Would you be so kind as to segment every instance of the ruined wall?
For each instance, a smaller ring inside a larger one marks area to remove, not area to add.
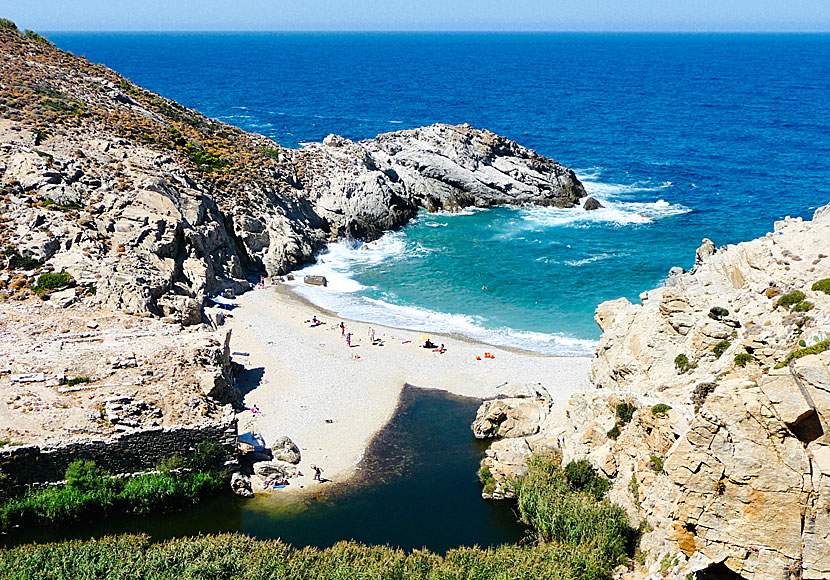
[[[100,467],[114,474],[131,473],[153,468],[165,458],[177,455],[185,458],[193,452],[199,443],[210,441],[220,444],[226,453],[226,460],[234,459],[236,451],[237,423],[234,413],[229,409],[219,421],[165,428],[157,427],[126,432],[107,438],[73,438],[56,445],[37,445],[7,446],[0,449],[0,469],[11,478],[14,485],[23,485],[61,481],[68,465],[75,460],[92,460]]]

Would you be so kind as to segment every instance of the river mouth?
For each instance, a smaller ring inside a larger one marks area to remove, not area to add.
[[[476,545],[485,547],[521,541],[526,529],[518,523],[511,503],[482,501],[476,473],[488,443],[475,440],[469,426],[480,403],[478,399],[458,396],[442,391],[405,385],[394,417],[374,438],[360,464],[356,480],[347,485],[321,484],[319,493],[309,497],[270,495],[247,500],[228,495],[209,499],[195,507],[181,512],[143,517],[111,517],[102,522],[73,524],[58,528],[16,530],[5,536],[0,535],[0,544],[7,547],[28,542],[48,542],[69,539],[86,539],[121,533],[146,533],[155,541],[201,534],[238,532],[260,539],[280,539],[294,546],[328,547],[344,539],[369,544],[388,545],[407,550],[425,548],[442,553],[455,547]]]

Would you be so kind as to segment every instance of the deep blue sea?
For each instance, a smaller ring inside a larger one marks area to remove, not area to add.
[[[562,354],[590,353],[600,333],[591,318],[598,302],[623,296],[635,300],[640,292],[661,284],[671,266],[691,267],[700,240],[707,236],[720,246],[761,236],[785,215],[809,217],[817,206],[830,202],[830,35],[580,34],[212,33],[208,34],[52,33],[47,35],[60,47],[113,68],[142,85],[214,117],[293,147],[336,133],[355,139],[436,122],[467,123],[505,135],[571,167],[607,209],[593,211],[506,207],[454,215],[421,215],[414,223],[371,244],[338,244],[313,267],[332,279],[330,289],[305,291],[311,299],[346,316],[433,330],[455,331],[497,343]]]

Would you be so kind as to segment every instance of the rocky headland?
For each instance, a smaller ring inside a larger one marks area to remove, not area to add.
[[[756,240],[720,248],[704,239],[691,272],[673,269],[663,287],[643,293],[637,305],[623,298],[598,305],[595,318],[603,333],[589,373],[594,388],[571,397],[563,419],[548,411],[544,393],[531,389],[514,389],[483,405],[472,428],[478,437],[497,437],[483,462],[485,497],[511,497],[513,480],[523,472],[531,452],[556,448],[565,462],[586,458],[614,483],[608,499],[624,507],[643,530],[637,568],[630,577],[679,578],[702,570],[714,577],[819,579],[830,577],[830,256],[830,205],[816,211],[813,220],[788,219],[775,223],[774,231]]]

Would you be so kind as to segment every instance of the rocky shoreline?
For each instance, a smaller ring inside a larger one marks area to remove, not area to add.
[[[830,575],[830,302],[830,205],[816,211],[813,220],[783,219],[766,237],[719,249],[707,239],[697,251],[695,267],[689,274],[675,268],[663,287],[642,294],[640,305],[621,299],[599,304],[595,318],[603,333],[589,373],[594,388],[571,397],[563,420],[551,420],[544,393],[532,388],[513,389],[483,404],[472,427],[477,437],[497,437],[483,462],[484,497],[512,497],[511,483],[524,472],[530,452],[555,449],[565,462],[586,458],[614,483],[608,497],[644,528],[637,567],[627,578],[685,578],[688,573],[705,571],[717,577],[820,579]]]

